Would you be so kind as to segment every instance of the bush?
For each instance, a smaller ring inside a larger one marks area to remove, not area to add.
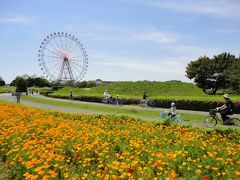
[[[52,93],[54,92],[52,91],[40,91],[39,94],[44,96],[48,96]]]
[[[58,90],[63,88],[63,86],[52,86],[52,90],[54,91],[58,91]]]

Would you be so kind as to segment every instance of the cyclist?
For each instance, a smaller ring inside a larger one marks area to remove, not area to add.
[[[230,118],[226,115],[232,115],[233,113],[234,105],[232,101],[231,101],[229,96],[228,94],[224,94],[223,97],[225,101],[225,104],[220,107],[218,107],[215,109],[219,112],[220,112],[222,120],[223,120],[223,124],[226,125],[228,124],[228,119]]]
[[[149,99],[149,95],[148,97],[147,92],[144,92],[143,96],[143,100],[145,105],[146,108],[147,106],[148,101]]]
[[[106,103],[111,99],[111,95],[109,94],[107,90],[105,90],[103,94],[104,98],[105,100],[106,98]]]
[[[170,109],[165,112],[172,118],[175,116],[176,116],[176,104],[173,102],[172,101]]]
[[[121,99],[118,94],[115,99],[116,105],[119,105],[121,103]]]

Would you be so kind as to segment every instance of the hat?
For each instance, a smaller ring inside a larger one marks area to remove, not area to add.
[[[228,94],[224,94],[223,97],[229,99],[230,98]]]

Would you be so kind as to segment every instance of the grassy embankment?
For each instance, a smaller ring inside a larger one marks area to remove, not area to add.
[[[123,98],[142,98],[143,92],[146,91],[150,97],[150,98],[157,99],[183,100],[188,100],[219,101],[223,101],[222,95],[210,95],[206,94],[199,88],[195,85],[191,83],[177,82],[149,82],[142,81],[138,82],[115,82],[106,84],[92,88],[80,88],[66,87],[57,91],[52,94],[57,95],[61,95],[68,96],[71,89],[74,91],[74,96],[95,96],[102,97],[104,90],[108,90],[110,94],[114,97],[118,95]],[[232,100],[239,101],[240,97],[236,95],[231,95]]]
[[[6,93],[12,90],[15,90],[15,87],[13,86],[0,86],[0,93]]]

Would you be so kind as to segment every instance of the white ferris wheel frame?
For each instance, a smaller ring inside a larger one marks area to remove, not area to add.
[[[76,82],[77,81],[81,81],[84,77],[86,73],[88,66],[88,59],[86,51],[82,44],[80,40],[73,35],[69,33],[59,32],[54,32],[46,37],[41,43],[38,53],[38,57],[39,65],[45,77],[51,81],[63,82],[70,81]]]

